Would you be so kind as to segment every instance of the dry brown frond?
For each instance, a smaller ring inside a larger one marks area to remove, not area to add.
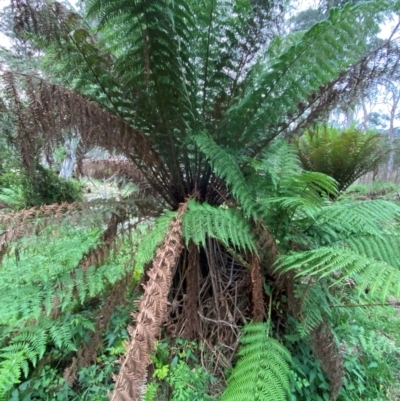
[[[331,398],[335,401],[342,386],[345,373],[344,372],[343,359],[339,348],[334,338],[332,331],[326,323],[322,322],[319,326],[315,328],[311,334],[311,339],[312,345],[317,357],[321,360],[322,366],[330,381],[331,393]]]
[[[399,68],[400,64],[399,49],[397,44],[389,41],[371,52],[355,64],[351,65],[348,70],[341,73],[338,78],[322,87],[316,92],[309,96],[308,103],[299,105],[299,113],[291,122],[298,120],[295,125],[295,129],[290,129],[290,133],[295,133],[308,126],[315,121],[326,117],[331,110],[339,104],[353,104],[358,98],[364,94],[367,89],[373,87],[386,77],[392,77],[399,76]],[[307,116],[302,119],[303,114]]]
[[[131,279],[132,274],[130,272],[127,276],[117,282],[106,298],[105,302],[97,314],[94,332],[90,334],[90,344],[83,342],[77,353],[76,357],[73,358],[70,366],[65,369],[64,375],[70,386],[73,386],[76,381],[76,373],[79,368],[88,366],[92,363],[96,363],[97,352],[102,346],[102,337],[110,322],[112,313],[114,312],[116,306],[124,304],[126,301],[125,293],[128,285]]]
[[[188,204],[182,204],[176,218],[170,225],[165,239],[157,252],[151,268],[147,274],[149,279],[144,288],[144,294],[140,300],[138,313],[134,316],[136,327],[127,327],[131,340],[126,346],[126,353],[120,360],[121,366],[119,375],[114,377],[115,383],[115,391],[110,397],[111,401],[124,400],[136,401],[140,399],[144,391],[147,377],[147,368],[151,362],[150,355],[154,350],[156,341],[160,333],[160,327],[167,315],[167,301],[172,278],[172,270],[183,248],[181,218]]]
[[[59,204],[43,205],[39,207],[33,207],[29,209],[24,209],[20,211],[15,212],[13,211],[5,213],[0,213],[0,224],[7,227],[10,226],[16,226],[20,225],[28,220],[32,219],[36,219],[46,217],[51,217],[57,219],[61,217],[65,217],[65,214],[85,208],[86,204],[82,202],[76,202],[72,203],[63,203]]]
[[[97,204],[84,202],[77,202],[73,203],[67,203],[47,205],[22,210],[17,212],[13,211],[0,212],[0,226],[4,231],[0,233],[0,261],[5,254],[10,243],[17,241],[26,236],[33,235],[38,235],[42,229],[48,226],[58,224],[67,218],[69,222],[75,222],[88,216],[90,211],[90,215],[92,220],[96,214],[98,218],[99,213],[94,214],[93,207]],[[104,216],[101,216],[101,222],[104,222]]]
[[[80,173],[84,176],[88,176],[97,179],[108,179],[115,176],[119,177],[124,176],[131,182],[137,184],[144,183],[145,179],[141,173],[131,161],[117,157],[112,157],[105,159],[82,159]]]
[[[76,382],[77,378],[76,374],[77,372],[77,361],[78,361],[76,357],[73,357],[71,365],[67,367],[64,371],[63,376],[67,383],[71,386]]]
[[[37,76],[9,71],[3,71],[0,80],[4,86],[7,108],[15,117],[17,134],[14,140],[20,150],[25,167],[29,170],[33,168],[33,161],[40,137],[50,142],[61,141],[64,132],[78,132],[84,145],[97,146],[112,151],[117,151],[132,161],[153,188],[160,193],[165,193],[166,184],[169,180],[170,176],[163,166],[157,153],[150,145],[145,134],[130,125],[121,118],[102,109],[96,104],[82,96],[64,87],[50,83]],[[170,200],[174,205],[176,201]],[[159,188],[164,187],[164,191]]]
[[[48,38],[59,39],[64,32],[63,27],[60,27],[60,22],[64,23],[65,26],[68,21],[70,26],[81,18],[78,14],[69,10],[62,4],[56,1],[50,2],[46,2],[35,0],[11,0],[11,4],[14,17],[14,30],[18,35],[22,35],[23,39],[23,32],[33,32],[42,36],[47,36]]]

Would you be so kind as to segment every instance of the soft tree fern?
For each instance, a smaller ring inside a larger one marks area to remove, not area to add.
[[[288,40],[284,46],[270,45],[280,16],[278,3],[228,0],[204,2],[190,0],[94,0],[83,2],[87,12],[82,16],[60,3],[37,0],[12,0],[17,35],[45,55],[40,72],[28,74],[22,69],[2,68],[1,110],[14,118],[14,142],[29,172],[42,143],[59,143],[67,133],[75,132],[87,148],[98,146],[124,156],[135,165],[142,184],[146,182],[152,189],[140,187],[159,205],[155,212],[146,199],[124,198],[114,216],[118,221],[102,236],[108,246],[118,233],[118,226],[130,219],[125,209],[134,202],[136,214],[152,226],[134,254],[134,265],[148,273],[137,317],[137,327],[128,329],[130,336],[112,400],[135,400],[145,391],[147,369],[162,322],[174,333],[192,338],[206,338],[209,344],[226,343],[226,350],[234,350],[239,326],[250,320],[263,320],[265,305],[263,286],[265,278],[272,280],[275,294],[288,293],[286,316],[293,316],[318,349],[334,349],[328,311],[321,309],[339,297],[332,282],[351,278],[361,290],[371,287],[370,294],[385,296],[394,291],[390,285],[400,278],[392,263],[398,259],[395,247],[382,246],[382,240],[399,214],[398,206],[390,204],[331,204],[337,192],[335,180],[321,173],[303,171],[294,147],[276,138],[282,134],[289,135],[316,121],[339,102],[342,94],[351,95],[383,73],[397,68],[389,50],[394,46],[390,41],[370,51],[368,44],[382,14],[398,10],[391,1],[372,1],[332,9],[327,19]],[[286,349],[269,334],[270,327],[261,323],[244,329],[242,354],[222,399],[236,400],[237,386],[256,389],[258,399],[284,399],[288,392]],[[100,277],[104,269],[97,263],[80,271],[75,265],[69,278],[77,300],[81,302],[98,292],[90,290],[91,275]],[[36,341],[36,353],[25,355],[6,337],[1,363],[7,370],[14,354],[19,368],[13,368],[12,381],[29,368],[26,362],[42,355],[43,342]],[[333,398],[337,395],[343,379],[338,368],[331,376]],[[339,353],[325,357],[318,351],[329,376],[332,359],[338,361]],[[369,265],[368,243],[379,249],[377,260]],[[39,299],[37,320],[47,329]],[[372,284],[372,277],[379,272],[379,279]],[[54,338],[56,345],[64,342]]]

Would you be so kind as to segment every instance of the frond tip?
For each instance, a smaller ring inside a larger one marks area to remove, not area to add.
[[[245,326],[243,330],[244,334],[240,341],[242,346],[238,354],[241,358],[236,365],[231,375],[228,380],[228,386],[223,395],[220,401],[286,401],[290,390],[289,375],[290,370],[288,363],[291,358],[289,352],[277,341],[269,336],[269,323],[255,323]]]

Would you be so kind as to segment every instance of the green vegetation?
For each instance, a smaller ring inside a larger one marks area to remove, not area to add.
[[[339,192],[346,190],[352,183],[365,174],[377,168],[386,158],[388,151],[385,147],[382,136],[373,132],[364,132],[354,127],[343,131],[338,128],[324,126],[307,130],[303,136],[296,141],[303,167],[307,170],[322,172],[331,176],[337,181]]]
[[[0,209],[0,400],[24,401],[43,400],[179,401],[288,400],[389,401],[400,397],[400,313],[400,214],[396,183],[364,185],[354,182],[382,162],[386,153],[379,134],[357,128],[328,127],[329,112],[351,101],[398,70],[395,36],[384,42],[377,36],[381,20],[400,11],[398,2],[378,0],[323,8],[297,24],[295,31],[280,28],[287,20],[291,2],[162,0],[83,0],[79,12],[63,4],[49,1],[13,0],[11,13],[0,14],[0,28],[16,44],[12,50],[1,49],[0,98]],[[76,163],[77,181],[60,179],[53,166]],[[88,192],[96,189],[98,196],[84,198],[84,183]]]

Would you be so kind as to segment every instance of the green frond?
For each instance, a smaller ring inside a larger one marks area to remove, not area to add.
[[[16,383],[20,382],[21,376],[27,377],[30,369],[30,365],[36,366],[39,359],[43,357],[50,337],[56,347],[66,352],[77,350],[73,342],[71,328],[63,322],[44,317],[40,317],[35,324],[20,328],[19,333],[13,337],[9,344],[0,349],[0,396],[7,393]]]
[[[299,113],[300,117],[303,111],[298,110],[299,105],[307,101],[307,97],[327,83],[338,77],[339,73],[344,70],[359,58],[366,50],[367,43],[363,39],[367,31],[374,32],[377,22],[373,20],[379,12],[391,6],[383,1],[360,2],[355,6],[348,5],[342,9],[335,8],[331,10],[328,18],[316,24],[311,28],[294,44],[277,58],[262,65],[256,64],[253,68],[262,70],[242,101],[231,109],[228,122],[230,130],[240,146],[249,145],[259,151],[279,133],[287,122],[286,117],[288,113]]]
[[[207,237],[214,238],[222,242],[228,246],[232,246],[243,251],[248,250],[255,251],[255,246],[254,241],[250,233],[250,228],[247,221],[237,213],[230,209],[221,207],[217,208],[205,203],[201,204],[191,200],[188,204],[188,208],[186,212],[183,216],[183,235],[188,246],[190,239],[197,245],[201,245],[206,246],[206,241]]]
[[[240,204],[246,216],[252,216],[254,219],[256,215],[256,209],[254,199],[248,186],[241,170],[234,156],[230,154],[219,146],[216,143],[210,136],[205,133],[197,133],[193,135],[193,139],[196,145],[209,161],[213,170],[217,176],[225,180],[234,197]]]
[[[300,161],[295,147],[284,140],[276,140],[271,143],[263,153],[260,161],[255,161],[253,165],[257,170],[265,173],[268,186],[266,190],[269,196],[273,195],[278,196],[287,195],[290,188],[290,181],[292,176],[301,171]]]
[[[4,399],[5,400],[8,393],[12,388],[14,384],[20,382],[21,371],[28,372],[28,364],[26,356],[30,354],[31,351],[27,348],[23,347],[7,347],[7,350],[3,349],[0,358],[0,400]]]
[[[378,236],[364,235],[356,236],[358,235],[351,236],[339,242],[342,246],[346,246],[353,251],[374,259],[384,262],[394,267],[400,267],[400,235],[395,232],[384,232]]]
[[[315,216],[315,220],[309,228],[309,232],[312,232],[323,239],[323,244],[328,245],[335,242],[356,236],[368,235],[381,236],[386,230],[395,229],[395,225],[400,215],[400,207],[393,202],[381,200],[370,200],[372,201],[354,202],[337,202],[325,207]]]
[[[143,271],[146,264],[152,260],[156,251],[158,245],[162,242],[167,231],[170,223],[172,219],[176,216],[176,212],[168,212],[164,215],[159,217],[155,220],[154,224],[151,228],[150,232],[143,238],[141,240],[136,253],[135,257],[136,269]]]
[[[318,172],[304,171],[301,166],[299,157],[295,146],[283,140],[274,140],[262,154],[261,160],[247,159],[257,173],[256,180],[253,185],[261,188],[260,193],[264,192],[264,196],[271,197],[289,197],[300,196],[315,202],[320,203],[321,199],[321,194],[332,195],[337,195],[336,181],[327,175]]]
[[[6,392],[19,382],[22,375],[26,377],[30,371],[51,347],[65,353],[77,351],[76,336],[74,332],[75,308],[79,308],[87,300],[107,291],[112,284],[124,277],[132,266],[124,263],[124,253],[113,254],[108,258],[107,263],[99,267],[90,266],[84,270],[80,264],[84,255],[98,244],[99,230],[83,230],[79,228],[60,227],[50,241],[48,236],[24,239],[13,247],[10,255],[3,259],[1,268],[3,275],[0,284],[0,395],[2,390]],[[87,332],[94,331],[94,324],[88,319],[81,317],[78,324]]]
[[[290,390],[289,377],[290,368],[288,364],[291,359],[289,352],[280,343],[269,336],[269,323],[247,324],[243,329],[243,335],[240,341],[242,344],[238,354],[240,358],[228,380],[228,385],[224,393],[220,401],[286,401]]]
[[[329,284],[334,280],[319,280],[318,285],[314,285],[308,281],[304,282],[298,282],[295,287],[296,302],[301,306],[301,310],[298,316],[295,317],[300,321],[297,325],[297,330],[301,337],[305,337],[309,335],[312,330],[316,328],[319,324],[332,318],[333,313],[335,306],[341,304],[343,297],[341,293],[333,293],[329,287]]]
[[[334,284],[342,283],[345,279],[351,279],[360,294],[368,289],[370,295],[375,295],[384,300],[390,295],[400,297],[400,273],[399,269],[384,262],[378,261],[359,254],[349,249],[341,247],[322,247],[316,250],[302,252],[280,257],[277,266],[280,271],[285,272],[293,270],[297,270],[297,277],[306,276],[312,276],[323,277],[330,276],[335,280]]]

